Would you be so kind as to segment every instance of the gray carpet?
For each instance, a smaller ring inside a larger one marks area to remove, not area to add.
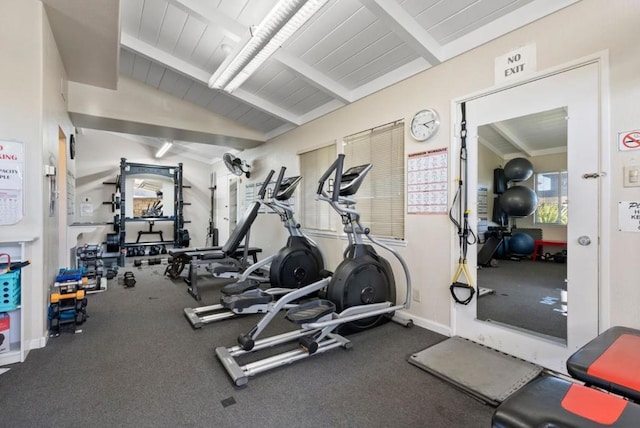
[[[561,310],[561,290],[567,290],[565,281],[567,264],[526,260],[519,261],[499,260],[497,267],[486,267],[478,270],[478,286],[493,289],[495,293],[479,297],[477,311],[477,319],[494,321],[562,340],[566,340],[567,335],[566,331],[567,321]]]
[[[193,330],[182,314],[182,308],[196,304],[181,281],[172,281],[162,275],[163,266],[128,268],[136,273],[137,285],[127,290],[112,279],[107,292],[89,296],[88,319],[80,333],[64,333],[50,340],[46,348],[31,351],[25,363],[12,365],[10,371],[0,376],[0,427],[237,427],[241,426],[294,427],[488,427],[493,409],[458,391],[451,385],[409,364],[407,360],[412,353],[444,340],[444,336],[416,327],[408,329],[392,323],[350,337],[354,346],[350,351],[339,349],[251,378],[246,388],[235,387],[215,357],[214,347],[233,345],[239,332],[248,330],[256,321],[254,317],[243,317]],[[215,303],[219,297],[219,286],[203,276],[200,288],[204,303]],[[268,329],[274,334],[291,328],[286,321],[281,318]]]

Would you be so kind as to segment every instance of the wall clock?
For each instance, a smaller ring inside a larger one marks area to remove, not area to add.
[[[75,159],[75,138],[73,134],[70,137],[69,147],[70,159]]]
[[[414,115],[411,121],[410,128],[410,132],[413,138],[418,141],[425,141],[434,135],[438,130],[440,123],[439,117],[436,111],[430,108],[421,110]]]

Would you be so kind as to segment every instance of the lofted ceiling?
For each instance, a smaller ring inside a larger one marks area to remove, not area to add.
[[[279,1],[275,0],[120,0],[120,46],[118,72],[161,91],[197,105],[264,134],[267,140],[427,69],[567,6],[578,0],[330,0],[239,87],[230,93],[209,87],[209,80],[230,53],[237,52],[251,35],[251,31]]]
[[[563,107],[485,125],[478,127],[478,141],[504,160],[522,156],[531,157],[559,153],[567,151],[567,124],[568,114],[566,108]]]

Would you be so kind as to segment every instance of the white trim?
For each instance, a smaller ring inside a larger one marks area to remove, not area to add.
[[[599,51],[600,93],[600,127],[601,131],[600,142],[600,173],[606,173],[600,179],[600,231],[599,242],[600,246],[599,293],[600,298],[599,317],[599,333],[611,327],[611,289],[609,281],[611,268],[608,255],[612,253],[610,240],[611,230],[611,217],[609,208],[611,204],[611,157],[610,153],[611,141],[611,129],[609,55],[609,50]]]
[[[443,335],[449,337],[452,335],[452,330],[447,326],[437,322],[416,316],[405,310],[396,311],[402,319],[410,319],[413,321],[414,325]]]
[[[610,262],[606,256],[610,250],[610,226],[611,218],[608,208],[611,199],[610,184],[610,174],[606,170],[611,168],[610,149],[610,112],[609,69],[608,50],[603,50],[560,65],[546,69],[518,82],[497,85],[465,96],[456,98],[451,101],[451,151],[456,154],[460,150],[459,139],[456,133],[456,120],[460,103],[483,97],[515,87],[592,64],[598,64],[598,70],[600,113],[600,139],[599,143],[600,171],[606,173],[600,177],[599,214],[599,241],[598,256],[599,260],[598,295],[598,331],[602,332],[610,325],[610,285],[608,281],[610,272]],[[450,318],[451,330],[455,335],[457,331],[456,314],[456,303],[452,300],[450,304]],[[454,243],[451,247],[451,257],[450,272],[452,276],[457,266],[458,258],[456,254],[458,247]],[[455,180],[456,170],[451,156],[449,160],[450,179]],[[451,240],[458,238],[451,234]],[[451,226],[452,232],[455,227]]]

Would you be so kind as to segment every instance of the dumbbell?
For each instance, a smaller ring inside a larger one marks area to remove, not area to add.
[[[125,287],[129,288],[135,286],[136,282],[133,272],[127,271],[129,272],[125,272],[124,277],[124,283]]]

